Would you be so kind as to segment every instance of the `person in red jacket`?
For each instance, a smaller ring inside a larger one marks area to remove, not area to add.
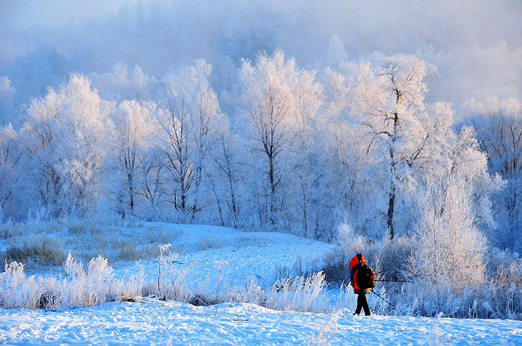
[[[366,258],[362,254],[358,254],[353,257],[349,264],[351,269],[350,276],[350,282],[354,289],[354,293],[358,295],[357,306],[354,314],[360,315],[361,309],[365,309],[364,310],[366,317],[371,315],[369,307],[366,298],[366,294],[370,293],[371,287],[360,287],[363,286],[368,286],[363,284],[362,283],[362,278],[359,276],[361,268],[366,265]],[[375,278],[375,274],[372,269],[368,266],[371,272],[372,278],[372,283]]]

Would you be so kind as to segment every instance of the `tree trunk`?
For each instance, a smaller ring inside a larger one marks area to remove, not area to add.
[[[395,200],[396,194],[395,190],[395,185],[392,184],[391,190],[390,191],[388,207],[387,219],[387,223],[389,235],[391,241],[394,237],[394,227],[393,220],[394,216]]]

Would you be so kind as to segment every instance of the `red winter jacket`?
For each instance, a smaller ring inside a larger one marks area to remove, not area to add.
[[[361,254],[357,254],[357,255],[353,257],[349,264],[351,269],[350,277],[350,281],[353,286],[355,295],[356,294],[368,294],[370,291],[370,289],[361,289],[358,285],[357,279],[358,269],[364,264],[366,264],[366,258]],[[375,279],[375,274],[372,269],[373,278]]]

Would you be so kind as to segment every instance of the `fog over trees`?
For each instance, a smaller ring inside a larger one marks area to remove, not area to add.
[[[53,23],[40,18],[34,25],[20,24],[22,8],[3,2],[0,62],[0,220],[114,217],[123,219],[223,225],[248,230],[281,231],[327,241],[337,241],[339,229],[376,243],[408,238],[413,242],[411,270],[422,282],[439,282],[444,276],[453,289],[485,283],[488,246],[513,252],[522,252],[522,161],[522,70],[521,3],[510,1],[488,2],[385,1],[367,2],[148,1],[127,4],[103,16]]]

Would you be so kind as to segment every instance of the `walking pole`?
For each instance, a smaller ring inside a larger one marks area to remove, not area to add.
[[[411,283],[411,281],[401,280],[388,280],[378,279],[374,279],[374,281],[383,282],[396,282],[401,283],[399,282],[407,283]]]
[[[372,289],[370,289],[372,293],[373,293],[381,299],[387,303],[394,308],[396,307],[388,301],[378,294]]]

